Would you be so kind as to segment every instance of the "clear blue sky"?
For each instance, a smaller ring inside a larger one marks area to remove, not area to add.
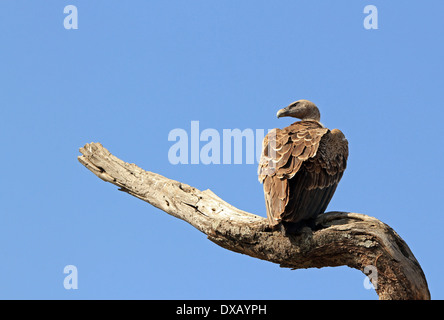
[[[409,245],[426,274],[432,298],[444,299],[442,236],[443,157],[444,45],[443,1],[257,1],[4,1],[0,3],[0,128],[1,132],[0,237],[0,298],[29,299],[377,299],[376,293],[363,287],[364,276],[360,271],[344,267],[293,271],[218,247],[190,225],[168,215],[98,179],[77,162],[78,149],[88,142],[100,142],[119,158],[203,190],[208,188],[240,209],[266,216],[262,188],[256,177],[257,164],[219,165],[173,165],[168,161],[169,133],[174,128],[190,129],[191,120],[199,121],[201,129],[264,129],[288,126],[292,119],[275,119],[276,110],[297,99],[310,99],[319,106],[324,125],[344,131],[350,146],[349,165],[328,210],[350,211],[371,215],[392,226]],[[365,5],[374,4],[378,10],[378,30],[366,30],[363,25]],[[65,265],[76,265],[78,272],[78,290],[66,290],[63,285]],[[75,5],[78,9],[78,30],[64,29],[64,6]]]

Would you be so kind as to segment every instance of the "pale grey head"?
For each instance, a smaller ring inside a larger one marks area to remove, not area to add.
[[[312,102],[307,100],[299,100],[292,103],[285,108],[281,109],[277,112],[277,118],[284,117],[293,117],[298,118],[302,120],[309,120],[320,121],[320,114],[319,110],[316,105]]]

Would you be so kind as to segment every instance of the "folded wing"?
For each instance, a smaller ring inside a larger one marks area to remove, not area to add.
[[[270,225],[274,226],[282,221],[295,222],[316,217],[319,213],[323,213],[326,209],[344,172],[348,155],[348,143],[341,131],[335,129],[331,131],[315,121],[299,121],[284,129],[275,129],[269,132],[263,142],[263,148],[258,171],[259,180],[264,186],[264,192],[268,218]]]

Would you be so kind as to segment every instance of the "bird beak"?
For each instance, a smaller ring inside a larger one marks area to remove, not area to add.
[[[276,117],[277,115],[277,118],[288,116],[289,112],[289,108],[287,107],[282,109],[281,109],[278,111]]]

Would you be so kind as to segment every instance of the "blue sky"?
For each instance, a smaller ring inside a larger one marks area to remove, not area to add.
[[[0,299],[377,299],[376,293],[363,287],[364,276],[360,271],[344,267],[292,271],[217,247],[191,226],[101,181],[77,162],[78,149],[88,142],[100,142],[119,158],[203,190],[208,188],[240,209],[265,216],[262,187],[257,180],[257,164],[205,165],[172,165],[168,160],[169,132],[175,128],[190,130],[191,121],[199,121],[200,129],[264,129],[288,126],[292,119],[275,119],[276,110],[297,99],[310,99],[320,107],[322,121],[328,128],[340,128],[349,140],[350,154],[347,170],[327,210],[357,212],[376,217],[394,228],[408,244],[424,270],[433,299],[444,299],[441,198],[443,193],[442,144],[444,45],[442,40],[444,3],[440,1],[415,2],[391,1],[192,1],[1,1],[0,6],[0,137],[1,141],[0,228]],[[378,8],[378,30],[365,30],[363,7],[371,4]],[[78,9],[78,30],[64,29],[64,6],[75,5]],[[78,267],[78,290],[66,290],[63,285],[66,265]]]

